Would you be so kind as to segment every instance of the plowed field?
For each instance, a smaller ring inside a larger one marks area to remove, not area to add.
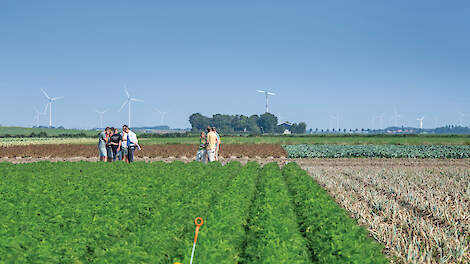
[[[52,144],[50,145],[31,145],[0,147],[0,157],[31,157],[35,158],[50,157],[60,157],[64,158],[71,157],[94,157],[98,156],[98,150],[96,145],[62,144]],[[228,158],[233,157],[273,157],[278,158],[287,156],[286,152],[280,145],[274,144],[225,144],[221,146],[219,156]],[[150,145],[142,146],[142,150],[135,152],[136,157],[192,157],[196,155],[198,146],[191,144],[172,144],[168,145]]]

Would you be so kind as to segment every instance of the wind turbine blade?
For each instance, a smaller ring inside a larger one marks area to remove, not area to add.
[[[257,92],[264,93],[266,92],[262,90],[257,90]]]
[[[138,102],[145,102],[143,100],[135,98],[130,98],[131,101]]]
[[[42,113],[44,116],[46,114],[49,104],[48,102],[45,107],[43,112]]]
[[[124,90],[127,96],[127,98],[131,98],[130,97],[127,87],[127,84],[123,85],[125,86]]]
[[[270,95],[274,95],[273,96],[277,94],[269,92],[266,94]]]
[[[49,99],[53,101],[59,100],[65,98],[63,96],[61,97],[56,97]]]
[[[124,102],[121,107],[120,106],[119,112],[123,109],[128,102],[128,100],[124,101]]]
[[[40,89],[46,97],[49,101],[51,99],[49,95],[48,95],[44,89],[40,88]]]

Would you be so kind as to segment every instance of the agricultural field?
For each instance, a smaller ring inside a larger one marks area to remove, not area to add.
[[[284,146],[289,158],[448,158],[455,159],[470,158],[470,145],[393,145],[286,145]]]
[[[163,162],[126,164],[122,163],[70,162],[59,163],[40,162],[16,165],[0,162],[0,211],[0,263],[171,263],[176,262],[189,263],[195,227],[193,222],[196,216],[204,218],[204,224],[200,230],[194,263],[388,263],[389,259],[382,254],[383,246],[368,236],[368,232],[357,224],[313,179],[294,162],[280,168],[275,162],[261,167],[256,163],[248,163],[245,167],[236,161],[223,166],[219,163],[204,165],[199,163]]]
[[[10,127],[0,126],[0,137],[11,136],[27,136],[33,134],[31,133],[37,134],[41,134],[46,135],[50,137],[56,137],[65,134],[70,135],[74,135],[97,136],[99,131],[91,130],[68,129],[48,128],[37,128],[15,127]]]
[[[362,160],[341,159],[339,163],[330,163],[319,161],[312,163],[308,161],[301,162],[303,168],[307,169],[311,176],[333,196],[338,203],[349,212],[352,217],[358,219],[359,224],[368,228],[372,236],[386,246],[386,251],[392,258],[393,262],[402,263],[470,263],[470,163],[439,160],[434,161],[428,160],[417,161],[417,166],[412,160]]]
[[[286,135],[239,136],[222,135],[223,143],[230,144],[258,144],[262,143],[271,144],[330,144],[349,145],[372,144],[377,144],[381,145],[385,144],[406,145],[470,145],[470,135]],[[192,137],[170,138],[160,137],[162,138],[141,138],[145,144],[196,144],[200,141],[198,137]]]
[[[26,145],[4,146],[0,146],[0,157],[9,157],[11,158],[20,157],[24,158],[29,157],[35,158],[50,157],[60,157],[64,158],[73,157],[82,157],[86,158],[97,157],[98,153],[96,144],[92,145],[66,144],[44,144],[40,145]],[[223,144],[220,149],[220,156],[228,158],[233,157],[286,157],[287,155],[282,146],[275,144]],[[137,158],[174,157],[183,157],[194,158],[199,145],[180,144],[168,145],[158,144],[156,145],[142,145],[142,150],[134,152]]]
[[[404,136],[386,135],[345,135],[341,136],[335,135],[309,135],[287,136],[279,135],[275,136],[271,135],[255,136],[238,136],[222,135],[222,140],[224,144],[278,144],[282,145],[301,144],[324,144],[347,145],[359,145],[363,144],[382,145],[470,145],[470,136],[464,135],[408,135]],[[45,137],[41,138],[35,137],[16,137],[2,138],[0,132],[0,146],[11,145],[40,144],[97,144],[97,131],[86,131],[87,137],[76,138],[74,137]],[[166,137],[164,136],[153,137],[153,135],[139,135],[139,140],[143,145],[164,144],[199,144],[199,136]],[[69,133],[68,129],[67,131],[55,132],[54,136],[62,133]],[[78,130],[74,132],[80,133],[84,131]],[[32,132],[25,134],[28,135]]]

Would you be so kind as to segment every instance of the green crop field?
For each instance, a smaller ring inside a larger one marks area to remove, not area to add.
[[[6,127],[0,126],[0,137],[11,136],[28,136],[32,134],[32,133],[37,134],[43,133],[41,134],[48,137],[56,137],[60,135],[83,135],[86,137],[90,137],[97,136],[99,132],[98,131],[90,130],[67,129],[49,128],[37,128],[15,127]]]
[[[302,145],[287,145],[283,146],[288,154],[288,158],[356,158],[360,157],[367,158],[451,158],[455,159],[470,158],[470,146],[466,145],[330,145]]]
[[[222,135],[222,139],[223,143],[230,143],[234,144],[245,143],[261,143],[284,144],[336,144],[343,145],[378,144],[415,145],[470,145],[470,136],[464,135],[383,135],[312,135],[290,136],[277,135],[277,136],[270,135],[256,136],[226,136]],[[142,142],[149,144],[167,144],[190,143],[196,144],[200,142],[198,137],[182,137],[180,138],[142,138]]]
[[[204,224],[200,230],[194,263],[388,263],[387,259],[382,254],[382,246],[368,237],[367,231],[356,224],[310,176],[293,162],[281,170],[275,162],[261,167],[256,163],[248,163],[245,167],[238,163],[230,163],[224,166],[219,163],[208,164],[175,162],[135,163],[131,164],[113,163],[66,162],[62,163],[39,162],[19,165],[0,163],[0,227],[0,263],[171,263],[176,262],[189,263],[195,227],[193,222],[196,217],[204,217]]]

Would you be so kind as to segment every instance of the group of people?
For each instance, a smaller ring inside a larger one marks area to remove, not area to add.
[[[136,148],[140,149],[137,137],[135,133],[131,131],[127,125],[122,125],[122,133],[116,128],[110,127],[106,127],[106,129],[99,134],[99,140],[98,147],[99,151],[100,161],[106,162],[112,162],[117,160],[121,160],[129,163],[134,161],[134,152]]]
[[[198,151],[196,157],[196,161],[202,162],[204,163],[216,161],[218,160],[218,154],[220,147],[221,142],[219,134],[217,132],[215,127],[207,127],[207,135],[204,131],[200,133],[200,142]]]

